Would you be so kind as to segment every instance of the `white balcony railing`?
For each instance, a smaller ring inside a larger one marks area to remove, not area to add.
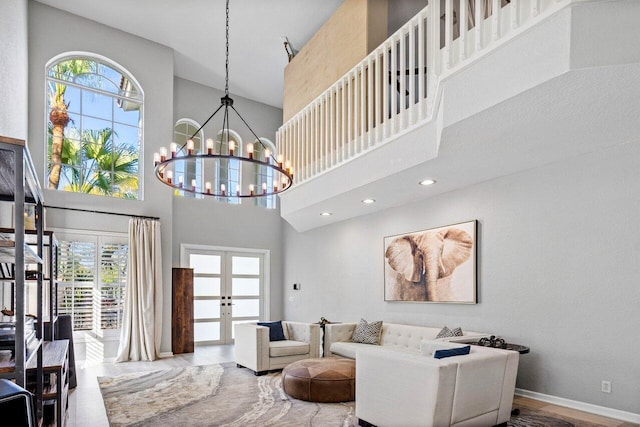
[[[333,85],[284,124],[276,134],[278,151],[292,161],[297,185],[358,157],[431,120],[439,105],[440,85],[443,80],[537,23],[577,0],[445,0],[444,11],[437,0],[421,11]]]

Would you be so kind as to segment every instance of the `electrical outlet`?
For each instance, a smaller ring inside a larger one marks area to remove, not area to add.
[[[601,391],[604,393],[611,393],[611,383],[610,381],[602,380],[601,385]]]
[[[301,284],[297,283],[294,283],[293,286],[293,290],[300,290],[301,288]]]

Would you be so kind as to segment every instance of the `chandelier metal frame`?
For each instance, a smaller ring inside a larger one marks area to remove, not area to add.
[[[165,147],[161,147],[159,152],[154,153],[155,176],[165,185],[184,192],[207,196],[234,198],[246,198],[265,197],[281,193],[291,187],[293,183],[293,173],[289,163],[284,161],[281,155],[276,158],[264,144],[233,105],[234,101],[229,95],[229,0],[226,0],[225,96],[221,98],[221,104],[181,147],[177,149],[177,144],[171,143],[170,154]],[[259,170],[274,170],[272,187],[267,188],[267,182],[263,182],[261,188],[256,189],[254,183],[242,189],[239,185],[234,191],[226,188],[226,183],[212,186],[210,182],[204,182],[204,188],[197,186],[197,180],[193,179],[189,186],[182,181],[173,179],[174,164],[178,162],[184,162],[185,171],[190,163],[194,165],[198,162],[202,162],[202,171],[209,164],[213,164],[215,168],[220,168],[225,160],[228,164],[232,161],[240,161],[239,170],[241,175],[243,170],[242,165],[255,165],[260,166]],[[253,143],[248,144],[247,156],[236,155],[234,141],[230,141],[229,116],[229,109],[232,109],[255,138],[255,143],[259,143],[262,147],[262,159],[255,158],[253,154]],[[210,139],[206,140],[206,153],[195,154],[194,139],[200,132],[213,118],[221,109],[223,113],[223,120],[220,139],[217,143]],[[223,142],[227,143],[226,153],[222,152]]]

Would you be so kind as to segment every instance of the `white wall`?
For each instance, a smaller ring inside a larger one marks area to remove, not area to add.
[[[531,346],[531,353],[522,356],[517,386],[524,389],[640,414],[640,365],[637,361],[640,345],[637,339],[639,323],[640,229],[640,138],[629,143],[440,195],[427,200],[302,233],[285,225],[284,319],[316,321],[322,316],[334,321],[380,320],[412,324],[455,327],[486,332],[504,337],[507,341]],[[479,224],[478,269],[478,305],[469,305],[383,302],[383,237],[477,218]],[[604,379],[612,381],[612,394],[600,393],[600,382]],[[301,291],[292,291],[292,283],[302,283]]]
[[[4,0],[1,5],[0,22],[0,28],[2,32],[0,39],[0,97],[3,101],[0,105],[0,135],[21,139],[27,139],[28,78],[27,21],[27,0]]]
[[[29,5],[29,138],[32,156],[42,185],[46,182],[45,89],[45,64],[52,58],[63,53],[73,51],[84,51],[104,56],[114,61],[131,73],[138,81],[144,93],[144,150],[141,156],[141,166],[143,173],[143,200],[135,201],[57,191],[44,189],[45,205],[72,207],[159,217],[162,224],[163,272],[164,304],[161,352],[171,351],[171,309],[172,215],[171,193],[155,179],[151,161],[145,162],[162,145],[166,146],[172,137],[173,83],[173,51],[166,47],[83,18],[31,1]],[[46,225],[51,227],[127,232],[128,219],[124,217],[89,214],[48,209],[46,213]],[[110,352],[105,357],[116,356]]]
[[[173,197],[173,266],[180,266],[180,244],[194,244],[224,247],[266,249],[270,251],[271,259],[270,272],[270,302],[271,318],[278,319],[282,316],[282,220],[279,213],[279,209],[273,210],[255,207],[252,200],[245,200],[242,205],[233,205],[217,202],[209,198],[200,199]],[[212,114],[219,105],[223,92],[183,79],[175,78],[174,122],[182,118],[190,118],[201,124]],[[275,131],[282,123],[282,110],[232,95],[235,107],[249,124],[257,135],[275,141]],[[239,133],[245,143],[255,139],[234,113],[230,112],[231,128]],[[204,128],[205,138],[214,138],[221,128],[221,112]]]

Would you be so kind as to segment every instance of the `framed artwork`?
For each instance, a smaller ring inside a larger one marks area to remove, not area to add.
[[[431,302],[473,304],[477,303],[476,280],[476,237],[477,220],[404,234],[384,237],[384,283],[385,301]]]

